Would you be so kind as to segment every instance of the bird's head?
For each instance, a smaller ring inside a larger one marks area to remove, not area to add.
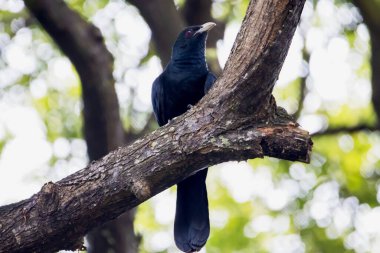
[[[181,58],[189,56],[190,57],[195,56],[198,54],[203,54],[204,56],[207,35],[208,31],[212,29],[216,24],[212,22],[208,22],[202,25],[192,26],[187,27],[179,34],[175,43],[173,47],[172,58],[175,59]]]

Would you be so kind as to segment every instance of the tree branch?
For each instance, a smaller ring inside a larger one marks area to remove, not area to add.
[[[173,0],[163,0],[159,1],[155,0],[127,0],[128,2],[136,7],[149,26],[152,32],[153,41],[156,47],[157,53],[161,59],[163,67],[170,61],[172,46],[179,32],[187,25],[203,24],[203,23],[211,21],[217,23],[217,25],[210,34],[210,35],[207,41],[207,47],[216,48],[216,42],[224,36],[225,27],[225,23],[212,18],[211,14],[212,0],[187,0],[182,11],[177,11],[176,7]],[[208,57],[209,66],[214,73],[219,74],[222,72],[216,56],[212,58]]]
[[[149,26],[151,30],[154,43],[156,47],[156,51],[160,58],[164,67],[170,60],[172,48],[171,47],[174,43],[178,34],[182,30],[185,25],[183,20],[179,14],[173,1],[174,0],[128,0],[128,2],[132,4],[139,10],[141,15],[145,20]]]
[[[308,71],[307,75],[301,77],[300,82],[300,92],[298,102],[298,106],[297,111],[293,114],[294,118],[298,119],[300,116],[304,106],[304,101],[307,94],[306,80],[309,75],[309,70],[308,68],[307,72]],[[307,63],[308,67],[309,68],[309,67],[310,55],[308,51],[307,53],[306,45],[303,46],[302,52],[303,60]],[[305,40],[304,40],[305,42],[307,41]]]
[[[126,134],[125,141],[126,144],[130,144],[134,141],[139,138],[141,138],[149,133],[155,128],[157,127],[157,123],[155,117],[153,113],[151,113],[148,118],[147,122],[146,122],[144,127],[136,133],[131,131]]]
[[[269,156],[285,159],[308,162],[312,144],[310,137],[306,131],[299,129],[282,108],[277,107],[271,93],[274,84],[277,79],[301,13],[304,1],[294,0],[257,0],[251,2],[224,72],[204,99],[182,116],[173,119],[170,123],[128,146],[115,150],[100,160],[58,182],[45,184],[41,191],[26,200],[0,208],[0,251],[52,251],[60,249],[73,249],[77,247],[76,239],[94,227],[117,216],[187,177],[202,168],[227,161]]]
[[[211,21],[216,23],[217,25],[213,30],[213,32],[209,34],[209,37],[207,41],[207,46],[215,48],[217,41],[223,38],[226,24],[223,22],[214,19],[211,14],[212,6],[212,0],[186,0],[182,11],[181,12],[184,19],[188,25],[202,24]]]
[[[380,15],[377,14],[380,12],[380,4],[378,1],[362,0],[353,0],[353,3],[358,7],[369,30],[371,41],[371,65],[372,83],[372,101],[377,118],[377,124],[380,125],[380,72],[378,71],[380,67]]]
[[[90,160],[99,159],[107,153],[124,144],[124,132],[119,113],[119,106],[114,85],[114,80],[112,75],[113,67],[113,58],[105,46],[102,35],[97,28],[83,19],[66,5],[62,0],[32,0],[24,2],[27,7],[54,40],[60,48],[69,58],[75,66],[81,80],[82,90],[84,122],[84,133]],[[130,211],[118,220],[112,221],[90,232],[88,239],[91,247],[88,252],[92,253],[109,251],[131,253],[137,252],[138,240],[134,237],[133,222],[134,212]],[[109,243],[109,237],[118,243]]]
[[[365,22],[368,26],[375,27],[380,27],[380,16],[378,15],[380,7],[380,3],[378,1],[370,0],[352,0],[352,1],[356,7],[358,7]]]
[[[29,0],[24,2],[28,8],[61,49],[69,58],[75,66],[80,77],[83,91],[85,134],[91,160],[100,158],[109,152],[122,144],[124,132],[122,126],[119,113],[119,106],[114,86],[114,80],[112,75],[113,67],[113,58],[104,45],[103,38],[98,28],[85,21],[75,12],[68,8],[66,4],[61,0]]]
[[[379,128],[375,126],[371,126],[367,124],[359,124],[361,125],[353,126],[346,126],[340,127],[328,128],[325,130],[320,131],[313,134],[312,135],[316,137],[319,136],[334,135],[342,133],[355,133],[361,131],[377,131],[380,129]]]

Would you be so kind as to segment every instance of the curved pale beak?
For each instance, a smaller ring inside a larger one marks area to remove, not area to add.
[[[212,28],[216,26],[217,25],[213,22],[208,22],[204,24],[203,24],[199,30],[194,33],[194,36],[201,33],[206,32],[212,29]]]

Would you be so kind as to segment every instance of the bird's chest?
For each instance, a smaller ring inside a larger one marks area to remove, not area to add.
[[[168,117],[172,118],[180,115],[187,111],[189,105],[194,105],[201,99],[204,94],[204,88],[205,76],[200,76],[198,77],[189,75],[181,78],[174,80],[169,81],[165,88],[166,104],[166,108],[169,113]]]

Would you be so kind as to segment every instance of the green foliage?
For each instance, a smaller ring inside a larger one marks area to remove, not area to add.
[[[104,8],[109,1],[107,0],[67,0],[68,5],[82,15],[87,19],[88,19],[92,16],[100,9]]]
[[[320,228],[316,228],[314,225],[312,228],[304,229],[300,231],[301,234],[307,246],[306,247],[306,252],[318,253],[333,252],[351,253],[355,252],[351,250],[347,250],[344,246],[343,242],[339,239],[332,239],[327,237],[326,234],[325,229]]]
[[[79,112],[80,108],[79,101],[79,96],[78,87],[70,89],[65,95],[62,91],[50,90],[45,97],[43,97],[34,101],[34,105],[37,110],[40,114],[44,122],[47,127],[47,138],[52,141],[59,137],[64,136],[67,138],[80,138],[82,135],[82,122],[81,115]]]
[[[251,203],[241,203],[237,204],[235,200],[231,197],[226,189],[219,183],[217,186],[219,192],[213,192],[210,199],[210,208],[211,212],[225,211],[226,207],[228,208],[228,220],[221,228],[212,228],[210,240],[207,245],[207,252],[221,252],[222,249],[227,252],[244,252],[249,244],[250,240],[244,234],[244,227],[249,222],[252,211],[252,207]]]

